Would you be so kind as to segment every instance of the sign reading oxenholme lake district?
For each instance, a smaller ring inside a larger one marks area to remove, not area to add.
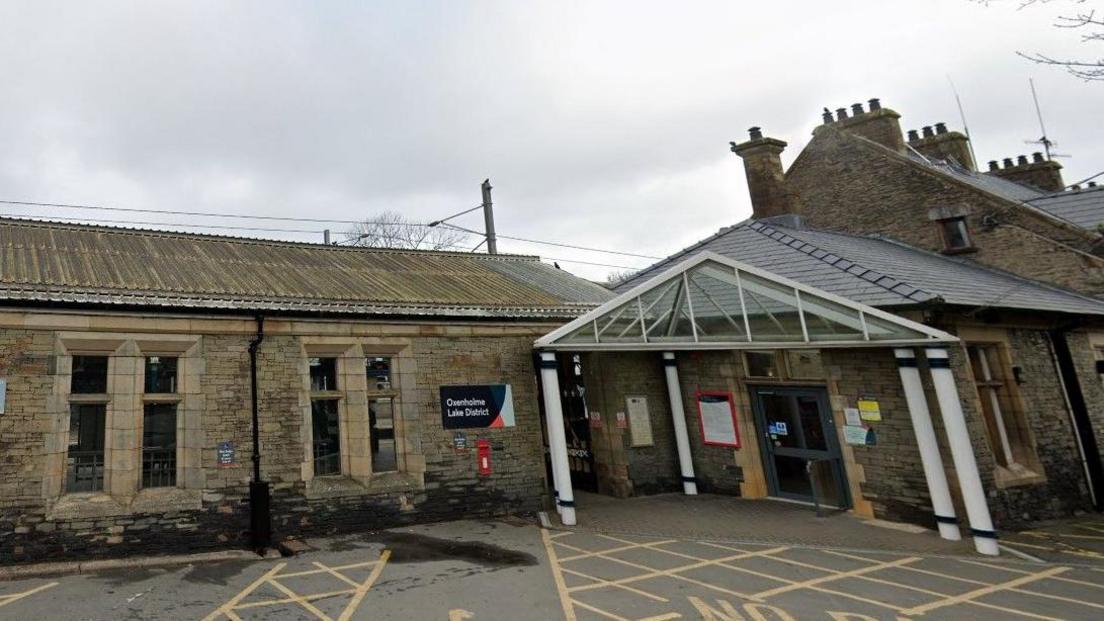
[[[447,429],[470,428],[498,428],[515,426],[515,418],[512,397],[512,387],[508,384],[497,385],[441,386],[440,393],[443,427]]]

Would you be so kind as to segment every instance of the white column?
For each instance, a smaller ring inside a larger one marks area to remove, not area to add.
[[[949,362],[947,349],[942,347],[927,349],[927,357],[949,444],[976,549],[980,554],[999,555],[998,545],[965,419],[963,414],[955,380]]]
[[[685,495],[697,495],[697,490],[683,404],[675,354],[671,352],[663,352],[663,360],[670,403],[682,481]]]
[[[541,352],[540,357],[540,368],[551,459],[557,495],[557,504],[562,524],[570,526],[576,524],[576,519],[567,452],[566,437],[560,393],[556,355],[551,352]]]
[[[961,536],[938,445],[917,365],[914,348],[899,348],[894,350],[915,435],[933,507],[935,517],[941,537],[950,540],[960,540]]]

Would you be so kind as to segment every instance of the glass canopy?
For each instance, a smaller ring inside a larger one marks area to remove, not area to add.
[[[710,252],[703,252],[536,341],[537,348],[588,350],[605,349],[707,349],[798,348],[840,346],[859,347],[926,344],[958,340],[952,335],[790,280]]]

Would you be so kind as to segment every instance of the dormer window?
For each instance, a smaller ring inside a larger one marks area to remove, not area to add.
[[[943,252],[949,254],[972,251],[975,250],[970,236],[965,217],[957,217],[938,221],[943,241]]]

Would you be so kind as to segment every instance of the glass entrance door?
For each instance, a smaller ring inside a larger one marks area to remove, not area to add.
[[[822,504],[842,508],[850,507],[840,457],[840,450],[832,420],[826,392],[821,388],[757,387],[751,389],[770,493],[774,496],[811,502],[815,499]]]

